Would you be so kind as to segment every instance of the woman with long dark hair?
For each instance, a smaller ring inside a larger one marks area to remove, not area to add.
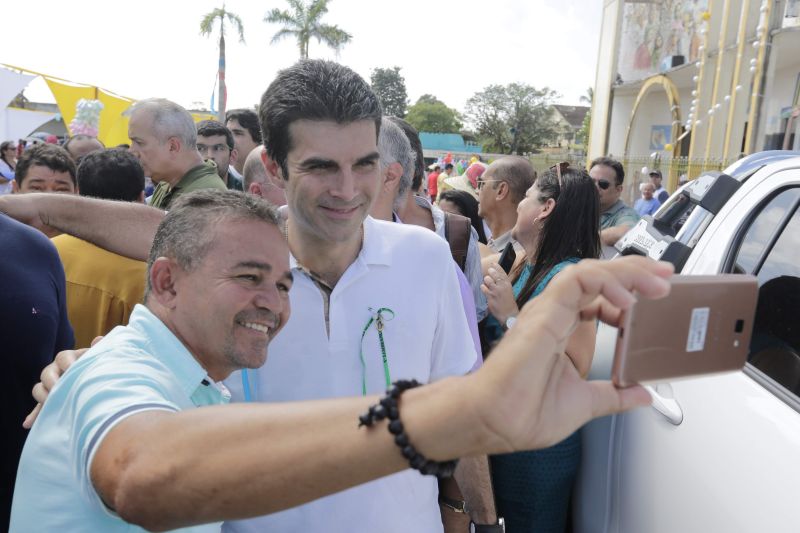
[[[482,288],[487,296],[491,316],[487,325],[488,335],[498,341],[507,328],[511,327],[522,305],[536,305],[536,298],[559,271],[583,259],[600,257],[599,224],[599,202],[596,186],[585,170],[569,168],[564,162],[539,177],[518,207],[518,218],[511,235],[525,250],[524,260],[518,262],[508,277],[496,263],[490,266]],[[498,514],[505,518],[508,532],[563,532],[566,524],[570,495],[580,460],[580,438],[577,432],[562,442],[544,450],[491,456],[492,471]],[[568,342],[563,356],[569,359],[583,377],[588,374],[594,348],[595,323],[585,322],[578,326]]]
[[[16,157],[17,148],[14,142],[10,141],[0,142],[0,194],[11,193],[11,183],[15,177]]]
[[[442,210],[464,216],[470,219],[472,227],[477,231],[479,243],[487,244],[487,240],[484,228],[483,220],[478,214],[478,201],[468,192],[454,189],[442,192],[439,199],[438,205]]]

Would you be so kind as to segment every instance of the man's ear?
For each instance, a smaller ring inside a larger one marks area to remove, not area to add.
[[[283,174],[283,170],[279,164],[267,154],[267,148],[261,148],[261,162],[264,163],[264,168],[267,172],[267,177],[274,182],[282,182],[285,177]]]
[[[176,154],[183,148],[183,144],[181,140],[177,137],[169,137],[167,141],[168,148],[171,153]]]
[[[384,182],[382,186],[385,190],[395,191],[399,186],[400,179],[402,178],[403,172],[403,168],[401,164],[397,162],[394,162],[389,164],[384,172]]]
[[[256,182],[252,182],[248,187],[248,188],[247,192],[256,196],[263,197],[261,184]]]
[[[154,298],[164,307],[168,309],[174,309],[177,304],[177,298],[176,282],[182,270],[174,260],[164,257],[159,257],[153,263],[150,269],[150,282],[151,288],[150,297]]]
[[[236,148],[234,148],[230,150],[230,155],[229,163],[232,167],[238,160],[238,151]]]
[[[510,193],[510,189],[508,183],[504,181],[499,182],[495,193],[496,197],[495,201],[500,201],[504,199],[509,197]]]

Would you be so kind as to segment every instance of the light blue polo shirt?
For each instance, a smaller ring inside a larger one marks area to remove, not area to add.
[[[177,411],[225,403],[230,399],[227,391],[216,384],[172,332],[144,306],[138,304],[133,311],[128,325],[117,327],[69,368],[52,391],[27,439],[20,461],[11,513],[11,531],[22,533],[41,531],[131,532],[144,530],[123,521],[104,505],[91,483],[90,466],[94,453],[109,430],[128,416],[147,410]],[[221,523],[180,529],[189,532],[219,532]]]

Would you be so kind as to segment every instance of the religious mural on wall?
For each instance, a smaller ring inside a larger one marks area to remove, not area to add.
[[[623,24],[620,47],[619,74],[624,82],[646,78],[661,71],[663,62],[672,56],[683,56],[685,62],[691,62],[699,59],[699,49],[702,43],[702,37],[700,30],[704,25],[702,15],[708,8],[708,0],[658,0],[646,2],[626,2],[624,7]]]

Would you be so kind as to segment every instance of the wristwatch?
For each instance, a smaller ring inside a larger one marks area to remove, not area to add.
[[[493,524],[475,524],[474,522],[470,522],[470,533],[505,533],[505,523],[503,518],[499,516],[497,523]]]
[[[515,316],[509,316],[505,322],[505,329],[507,330],[511,329],[514,325],[516,321],[517,317]]]

